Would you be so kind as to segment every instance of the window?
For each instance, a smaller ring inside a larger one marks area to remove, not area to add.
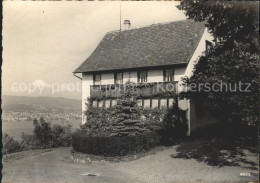
[[[110,108],[110,100],[108,99],[109,100],[105,100],[105,108]]]
[[[115,82],[113,83],[118,84],[123,84],[123,73],[115,73],[114,78]]]
[[[167,99],[160,99],[160,108],[162,109],[163,108],[167,108]]]
[[[138,71],[138,82],[145,83],[147,82],[147,71]]]
[[[163,72],[164,76],[164,82],[169,82],[174,81],[174,69],[168,69],[164,70],[164,74]]]
[[[93,81],[94,85],[101,85],[101,74],[94,74],[93,77]]]
[[[143,103],[142,99],[138,99],[137,101],[137,105],[140,107],[144,106],[143,105]]]
[[[150,108],[151,107],[151,103],[150,99],[144,99],[144,108]]]
[[[170,107],[174,105],[174,100],[175,99],[171,98],[169,99],[168,100],[168,106]]]
[[[97,107],[99,108],[103,108],[103,100],[99,101],[98,100]]]
[[[206,52],[210,52],[209,51],[212,47],[212,43],[211,42],[206,40]]]
[[[117,104],[117,100],[112,100],[111,103],[111,107],[118,105]]]
[[[92,106],[96,108],[97,106],[97,101],[93,101],[93,102]]]
[[[158,99],[152,99],[152,108],[158,108]]]

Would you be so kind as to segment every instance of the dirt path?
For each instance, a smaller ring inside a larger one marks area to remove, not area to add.
[[[210,181],[221,182],[225,181],[230,182],[239,182],[243,181],[258,180],[258,171],[243,167],[224,167],[220,168],[209,166],[203,163],[199,163],[195,160],[191,159],[179,159],[171,158],[172,154],[176,153],[176,146],[155,153],[133,161],[116,163],[101,161],[90,164],[77,164],[72,162],[70,152],[71,148],[60,148],[47,152],[29,157],[24,158],[13,161],[4,165],[2,172],[3,176],[2,182],[7,183],[14,183],[12,182],[21,183],[50,183],[54,182],[63,183],[98,183],[121,183],[125,182],[129,183],[150,182],[148,183],[188,182],[193,182],[197,181],[204,182]],[[251,172],[251,177],[242,177],[238,174]],[[99,176],[88,176],[89,172]]]

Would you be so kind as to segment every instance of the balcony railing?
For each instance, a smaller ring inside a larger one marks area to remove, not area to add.
[[[164,94],[169,96],[169,97],[177,93],[177,87],[178,82],[157,82],[153,83],[135,83],[133,89],[134,87],[134,93],[137,98],[140,98],[163,95]],[[91,85],[90,88],[90,96],[99,98],[100,97],[117,98],[123,95],[126,85],[124,84],[112,84],[110,85]]]

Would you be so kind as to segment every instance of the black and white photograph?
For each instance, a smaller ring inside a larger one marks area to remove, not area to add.
[[[259,118],[260,114],[259,91],[260,56],[259,33],[259,1],[207,1],[197,0],[163,1],[7,1],[2,1],[2,70],[1,81],[2,177],[1,182],[6,183],[175,183],[210,182],[259,183]]]

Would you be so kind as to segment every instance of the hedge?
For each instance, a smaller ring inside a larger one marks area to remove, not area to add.
[[[85,153],[90,154],[109,156],[121,156],[129,154],[133,154],[144,151],[148,150],[158,145],[159,141],[159,136],[154,132],[150,132],[145,134],[133,136],[116,137],[114,136],[110,137],[108,136],[100,137],[96,136],[96,137],[86,135],[86,132],[82,131],[77,131],[79,132],[75,132],[72,136],[72,145],[74,149],[74,150]]]

